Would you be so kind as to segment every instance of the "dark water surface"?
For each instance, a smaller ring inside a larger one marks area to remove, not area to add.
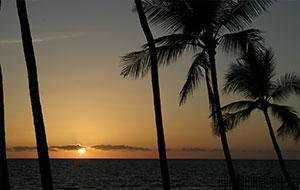
[[[161,182],[159,164],[158,160],[77,160],[51,160],[55,189],[68,190],[77,190],[81,189],[86,190],[99,189],[129,189],[161,189]],[[173,189],[201,189],[205,190],[214,189],[218,189],[218,181],[220,177],[227,176],[225,160],[169,160],[169,166]],[[21,190],[37,190],[41,188],[38,164],[38,160],[24,160],[9,160],[9,166],[11,179],[12,189]],[[235,160],[234,164],[239,175],[250,176],[262,176],[275,177],[280,176],[280,169],[276,160]],[[286,165],[292,176],[300,177],[300,161],[286,161]]]

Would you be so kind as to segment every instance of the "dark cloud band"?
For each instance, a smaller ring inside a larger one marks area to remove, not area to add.
[[[79,145],[61,145],[59,146],[51,146],[48,148],[50,152],[51,151],[56,151],[60,150],[71,151],[75,151],[86,147]],[[36,151],[36,146],[13,146],[15,147],[8,148],[7,151],[18,152],[32,151]]]
[[[32,151],[36,151],[36,147],[34,146],[16,146],[6,149],[9,151],[17,152]]]
[[[99,150],[109,151],[110,150],[118,150],[135,151],[151,151],[151,149],[143,147],[137,147],[125,145],[93,145],[95,146],[91,146],[91,148]]]
[[[50,146],[49,149],[64,150],[70,151],[77,150],[82,149],[80,148],[85,148],[84,146],[80,145],[61,145],[59,146]]]

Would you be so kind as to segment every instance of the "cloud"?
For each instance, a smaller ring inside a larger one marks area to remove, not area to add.
[[[210,149],[207,151],[214,152],[223,152],[223,149],[213,148],[215,149]]]
[[[35,43],[40,43],[44,42],[55,41],[67,39],[79,37],[83,35],[83,33],[76,33],[72,34],[66,35],[61,35],[51,36],[40,38],[35,38],[32,40],[34,44]],[[22,43],[22,40],[20,39],[13,39],[11,40],[0,40],[0,44],[18,44]]]
[[[56,151],[60,150],[71,151],[75,150],[75,151],[85,147],[81,145],[62,145],[58,146],[52,146],[48,147],[48,150],[51,151]],[[13,146],[15,147],[7,148],[7,151],[16,152],[34,151],[36,151],[37,150],[36,146]]]
[[[194,148],[183,148],[180,150],[187,152],[205,152],[208,150],[206,149],[196,147]]]
[[[220,152],[223,150],[219,149],[214,149],[216,148],[212,149],[210,149],[195,147],[191,148],[182,148],[181,151],[188,152]]]
[[[16,146],[6,149],[9,151],[17,152],[32,151],[36,151],[36,147],[34,146]]]
[[[115,150],[119,151],[117,150],[133,151],[150,151],[151,149],[143,147],[137,147],[125,145],[93,145],[95,146],[91,146],[91,148],[99,150],[109,151],[110,150]]]
[[[49,150],[62,150],[71,151],[78,150],[82,148],[86,148],[84,146],[80,145],[61,145],[59,146],[51,146],[50,145]]]

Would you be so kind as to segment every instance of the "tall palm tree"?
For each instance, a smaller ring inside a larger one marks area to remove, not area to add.
[[[42,109],[40,99],[39,90],[38,77],[35,56],[32,41],[26,6],[25,0],[16,0],[21,30],[22,39],[25,58],[26,62],[28,77],[29,88],[31,101],[32,110],[34,122],[37,148],[41,177],[42,185],[43,190],[52,190],[53,188],[51,169],[48,151],[48,148],[44,123]]]
[[[238,190],[235,172],[233,166],[226,135],[226,132],[222,117],[221,106],[219,94],[215,56],[217,48],[219,44],[226,53],[239,53],[247,50],[249,44],[258,41],[262,41],[259,31],[254,29],[244,30],[245,27],[251,24],[252,20],[263,12],[272,4],[273,0],[263,0],[241,1],[227,0],[229,1],[219,0],[210,1],[204,0],[180,0],[176,1],[166,0],[144,0],[145,13],[153,24],[157,24],[173,34],[155,39],[157,47],[158,60],[162,65],[170,63],[187,51],[199,53],[199,51],[207,54],[209,62],[209,77],[211,81],[212,98],[210,100],[212,107],[212,114],[216,126],[220,135],[224,153],[230,177],[234,188]],[[125,76],[142,77],[150,70],[148,44],[145,44],[143,50],[131,53],[123,58],[123,67],[122,74]],[[190,94],[197,85],[200,74],[196,77],[192,77],[191,83],[190,88],[184,93],[183,100]],[[198,69],[196,73],[202,70]]]
[[[231,103],[222,108],[222,111],[229,113],[224,114],[225,122],[228,126],[228,130],[236,126],[242,121],[247,119],[253,111],[257,109],[261,111],[264,115],[267,126],[272,142],[274,148],[277,155],[282,172],[291,190],[295,190],[296,189],[285,166],[280,148],[277,142],[269,115],[269,110],[275,118],[279,119],[282,123],[277,131],[279,136],[286,137],[291,136],[296,140],[300,138],[300,120],[295,110],[291,107],[283,105],[277,104],[277,102],[287,99],[292,93],[300,96],[300,77],[292,73],[287,73],[278,80],[274,80],[275,74],[275,64],[274,55],[271,49],[265,50],[255,50],[255,48],[251,48],[241,59],[238,59],[236,63],[231,64],[226,76],[226,83],[224,89],[225,93],[237,93],[247,99]]]
[[[4,97],[3,88],[2,69],[0,64],[0,189],[5,189],[10,190],[10,186],[9,179],[7,163],[6,148],[5,130],[5,126],[4,107]],[[0,12],[1,10],[1,0],[0,1]]]
[[[141,0],[135,0],[136,7],[141,25],[149,46],[149,52],[151,68],[151,80],[154,106],[155,116],[157,135],[157,140],[159,155],[161,171],[162,176],[163,188],[166,190],[170,190],[170,180],[168,168],[166,150],[164,133],[163,122],[161,107],[160,91],[159,84],[158,63],[155,42],[146,17],[144,11],[143,5]]]
[[[5,128],[4,106],[4,99],[3,86],[2,69],[0,64],[0,189],[10,190],[10,186],[9,179],[7,163],[6,150]]]

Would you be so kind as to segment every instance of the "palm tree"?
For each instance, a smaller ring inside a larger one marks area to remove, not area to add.
[[[262,41],[259,31],[254,29],[243,30],[245,27],[251,24],[252,20],[263,12],[272,4],[273,0],[236,1],[232,0],[225,1],[223,0],[205,1],[197,0],[180,0],[176,1],[166,0],[145,0],[144,5],[147,16],[153,24],[157,24],[173,34],[167,36],[161,37],[155,40],[157,46],[157,52],[159,63],[165,65],[173,61],[187,51],[196,53],[203,52],[207,54],[209,62],[209,74],[212,98],[209,99],[212,106],[212,114],[216,126],[220,135],[224,153],[230,177],[234,188],[238,190],[235,172],[233,166],[226,135],[226,132],[222,117],[221,106],[219,94],[215,56],[217,48],[219,44],[226,53],[240,53],[245,51],[250,43]],[[148,44],[145,44],[143,50],[131,53],[127,55],[123,58],[123,66],[122,75],[127,76],[142,77],[150,70]],[[182,103],[199,83],[202,75],[198,74],[190,80],[190,85],[186,85],[188,89],[181,91]],[[188,73],[199,73],[201,69],[193,63],[191,67],[198,70]]]
[[[143,5],[141,1],[142,0],[135,0],[136,7],[138,14],[140,22],[142,28],[146,38],[149,46],[149,50],[151,69],[151,76],[152,88],[154,107],[156,124],[157,136],[157,141],[159,154],[161,171],[162,177],[163,187],[165,190],[169,190],[170,188],[170,179],[168,169],[166,150],[163,123],[161,107],[160,92],[159,84],[158,63],[155,42],[149,26],[148,23],[147,19],[145,15]]]
[[[247,119],[253,111],[257,109],[261,111],[264,115],[273,146],[277,155],[282,172],[291,190],[295,190],[296,189],[285,166],[280,148],[277,142],[269,115],[269,110],[275,118],[279,119],[282,123],[277,131],[279,136],[284,137],[291,136],[296,140],[300,138],[300,120],[295,110],[291,107],[277,104],[277,102],[288,99],[287,98],[292,94],[300,95],[300,77],[292,73],[287,73],[278,80],[274,80],[275,74],[275,64],[274,55],[271,49],[265,50],[258,50],[254,48],[250,48],[248,53],[231,65],[226,75],[226,83],[224,89],[227,94],[231,92],[241,94],[246,100],[239,101],[229,104],[222,108],[222,111],[230,113],[224,114],[226,126],[227,124],[229,130],[236,126],[242,121]]]
[[[3,88],[2,69],[0,64],[0,189],[10,190],[10,186],[9,179],[7,163],[6,150],[5,130],[4,108],[4,97]]]
[[[2,74],[2,69],[0,64],[0,189],[5,189],[10,190],[10,186],[9,179],[7,163],[6,148],[5,130],[4,103],[3,83]],[[0,1],[0,11],[1,9],[1,0]]]
[[[36,141],[38,154],[39,164],[41,176],[42,186],[43,190],[52,190],[53,188],[52,178],[51,171],[46,135],[41,104],[40,99],[39,90],[38,77],[36,63],[32,41],[26,6],[25,0],[16,0],[21,30],[22,40],[27,69],[29,87],[31,102],[33,116],[35,129]]]

